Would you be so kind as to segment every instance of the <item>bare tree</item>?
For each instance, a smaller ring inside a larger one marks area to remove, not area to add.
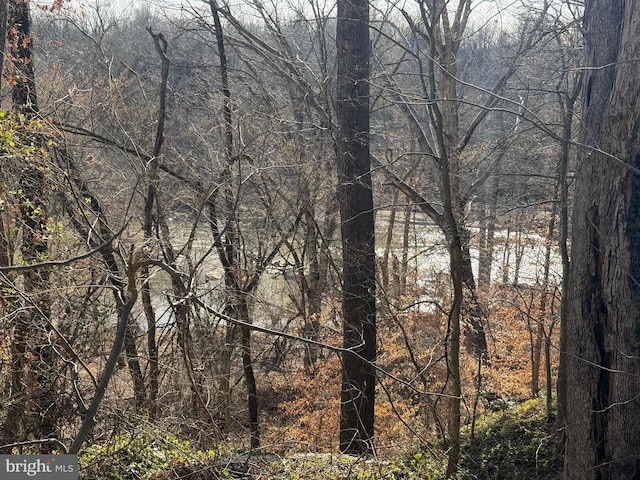
[[[369,78],[370,50],[368,1],[339,0],[338,5],[338,16],[336,30],[337,68],[337,88],[336,107],[338,127],[336,142],[338,174],[338,196],[340,207],[343,256],[342,287],[343,296],[342,303],[344,347],[352,352],[342,356],[343,371],[340,424],[340,450],[347,453],[364,453],[373,452],[375,391],[376,377],[373,363],[376,357],[375,241],[369,146]]]
[[[404,9],[399,11],[409,27],[409,32],[396,43],[401,60],[392,63],[383,57],[378,59],[384,90],[395,92],[395,101],[417,141],[417,151],[410,155],[421,154],[430,165],[431,189],[401,181],[392,170],[397,164],[379,163],[384,174],[414,202],[443,232],[450,256],[450,273],[452,281],[452,298],[448,316],[447,354],[450,374],[448,385],[451,396],[449,416],[450,457],[448,475],[455,473],[459,452],[460,400],[461,395],[459,355],[462,334],[480,362],[487,355],[484,328],[485,310],[476,291],[476,283],[471,264],[471,245],[470,214],[474,200],[487,183],[496,190],[497,169],[506,152],[507,140],[502,132],[498,133],[499,140],[491,140],[497,129],[491,120],[505,110],[518,115],[517,102],[504,96],[521,60],[532,48],[542,35],[540,28],[549,5],[545,2],[539,11],[520,24],[514,40],[504,43],[500,69],[494,69],[482,83],[468,78],[466,73],[481,46],[464,44],[474,9],[471,1],[456,2],[434,1],[418,2],[419,15]],[[483,280],[488,278],[486,258],[481,271]],[[399,29],[389,17],[388,23],[393,32]],[[484,242],[490,244],[492,232],[488,229]],[[509,124],[504,130],[512,136],[514,128]],[[403,74],[407,76],[406,84],[399,81]],[[396,160],[401,160],[405,154],[401,153]],[[496,213],[489,211],[490,220]],[[494,195],[489,191],[487,199]]]

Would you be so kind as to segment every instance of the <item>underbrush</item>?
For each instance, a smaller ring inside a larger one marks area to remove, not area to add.
[[[94,445],[84,450],[80,458],[81,479],[92,480],[207,480],[240,478],[258,480],[331,480],[354,479],[388,480],[413,479],[436,480],[444,478],[446,451],[434,444],[430,449],[412,451],[390,458],[369,458],[335,454],[300,453],[287,456],[270,454],[265,451],[249,453],[231,450],[225,447],[204,451],[194,449],[190,443],[159,430],[147,430],[117,436],[104,445]],[[498,480],[554,480],[560,477],[562,460],[553,426],[546,418],[544,400],[536,399],[478,418],[472,439],[469,426],[463,430],[462,459],[457,479]]]
[[[218,456],[219,452],[215,450],[202,451],[193,449],[189,441],[183,440],[165,431],[158,429],[141,429],[140,431],[130,432],[115,436],[111,441],[101,445],[93,445],[82,451],[79,457],[80,478],[88,480],[127,480],[167,478],[169,474],[156,477],[160,472],[173,472],[177,475],[181,472],[192,472],[201,469]],[[182,478],[182,476],[175,476],[174,478]]]
[[[492,413],[480,418],[476,424],[474,439],[470,438],[469,428],[464,432],[465,438],[462,450],[461,470],[468,472],[464,478],[483,480],[515,479],[530,480],[555,480],[561,477],[563,463],[559,435],[555,429],[553,419],[547,419],[544,398],[527,401],[502,411]]]

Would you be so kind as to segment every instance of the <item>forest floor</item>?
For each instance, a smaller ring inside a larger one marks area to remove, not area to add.
[[[408,446],[405,453],[391,458],[359,457],[335,454],[298,453],[287,456],[271,454],[267,450],[249,453],[224,450],[194,451],[187,442],[171,437],[141,432],[132,437],[114,439],[109,445],[95,445],[86,449],[80,459],[80,478],[88,480],[134,479],[157,480],[205,480],[230,479],[270,480],[361,479],[442,479],[446,463],[446,449],[439,443],[420,448]],[[472,438],[470,426],[465,427],[460,469],[456,479],[494,479],[551,480],[559,478],[562,468],[562,457],[558,432],[554,431],[553,418],[547,419],[544,398],[527,401],[481,417],[477,420]]]

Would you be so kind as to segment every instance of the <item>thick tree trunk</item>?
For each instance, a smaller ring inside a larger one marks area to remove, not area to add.
[[[8,0],[2,0],[0,3],[0,52],[4,53],[5,51],[7,36],[8,24],[7,26],[8,14]],[[4,55],[0,55],[0,72],[4,72],[4,62],[5,60]]]
[[[336,143],[338,175],[338,198],[340,207],[343,256],[342,302],[344,347],[351,352],[343,355],[340,431],[340,448],[342,452],[355,454],[373,452],[375,389],[376,377],[373,363],[376,357],[375,252],[375,241],[369,145],[369,67],[370,55],[368,2],[364,0],[339,0],[337,6],[336,46],[337,50],[337,98],[336,109],[338,128]]]
[[[23,273],[24,304],[20,305],[16,298],[13,307],[19,309],[11,316],[14,320],[14,331],[11,348],[12,360],[12,390],[14,397],[9,406],[3,431],[4,438],[14,441],[30,436],[40,439],[56,437],[58,433],[56,422],[57,413],[55,358],[55,350],[48,335],[51,331],[50,318],[49,272],[45,269],[34,269]],[[0,14],[8,14],[7,45],[11,62],[7,65],[12,87],[12,99],[14,112],[29,119],[38,113],[33,57],[33,46],[29,2],[15,0],[3,3]],[[21,253],[24,264],[35,264],[45,259],[49,252],[46,230],[48,206],[46,199],[46,167],[38,159],[22,158],[21,177],[17,189],[20,193],[20,225],[22,236]],[[42,451],[47,454],[53,445],[42,443]],[[6,257],[3,262],[10,261]]]
[[[640,111],[637,107],[640,90],[637,74],[640,55],[640,4],[635,0],[590,0],[585,3],[585,50],[587,70],[583,98],[583,119],[582,142],[600,148],[606,155],[584,148],[580,153],[576,178],[575,210],[573,215],[572,258],[568,299],[566,401],[567,441],[565,463],[566,480],[613,479],[640,479],[640,430],[637,426],[640,413],[638,397],[640,390],[640,336],[638,327],[640,320],[640,181],[640,141],[638,137],[640,126]]]
[[[29,1],[19,0],[9,0],[8,5],[8,33],[7,46],[10,52],[11,61],[7,66],[12,86],[12,100],[14,109],[17,113],[28,114],[38,114],[38,105],[36,93],[33,57],[33,43],[31,35],[31,22]]]

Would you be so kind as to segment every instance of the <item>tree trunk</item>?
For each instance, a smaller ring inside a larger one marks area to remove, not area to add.
[[[368,2],[364,0],[338,0],[337,8],[336,46],[337,50],[337,92],[336,113],[338,125],[336,144],[338,179],[338,199],[340,208],[343,255],[342,303],[344,348],[350,351],[342,356],[342,382],[340,428],[340,450],[345,453],[359,454],[373,452],[375,387],[376,377],[373,363],[376,357],[375,244],[372,189],[370,169],[369,136],[369,67],[370,55]]]
[[[448,439],[449,447],[447,467],[446,472],[447,478],[451,478],[457,471],[460,458],[461,439],[460,438],[462,393],[460,363],[460,338],[461,334],[460,321],[463,298],[463,285],[462,278],[463,254],[458,240],[451,246],[450,255],[450,265],[453,287],[453,295],[451,309],[449,314],[448,373],[451,378],[451,385],[449,391],[450,408],[448,422]]]
[[[74,440],[69,450],[69,454],[77,454],[91,431],[95,423],[98,410],[103,399],[110,380],[116,368],[117,362],[123,348],[127,329],[132,310],[137,300],[138,293],[136,286],[136,273],[134,269],[127,272],[128,276],[128,295],[122,307],[119,311],[116,335],[108,358],[104,368],[101,374],[100,382],[89,407],[85,413],[82,423]]]
[[[567,294],[568,290],[570,261],[568,250],[569,215],[569,181],[568,177],[570,148],[569,142],[572,137],[572,129],[576,103],[581,91],[584,77],[582,71],[576,74],[570,95],[560,95],[560,101],[563,112],[563,124],[562,141],[558,165],[559,221],[559,232],[558,245],[562,263],[562,278],[560,312],[560,356],[556,386],[557,396],[557,408],[556,427],[558,431],[563,431],[566,417],[566,360],[565,356],[567,340],[566,331],[568,308]]]
[[[65,201],[64,206],[71,222],[78,233],[85,238],[89,247],[95,250],[100,245],[99,253],[109,273],[109,281],[113,287],[112,291],[118,317],[121,318],[125,307],[126,285],[123,280],[126,276],[125,268],[121,265],[125,263],[120,257],[118,251],[112,243],[101,245],[113,235],[101,205],[97,198],[89,189],[87,184],[81,179],[73,159],[63,151],[56,151],[62,158],[58,161],[62,168],[67,172],[70,182],[78,191],[75,195],[84,199],[86,207],[79,211],[74,209],[75,201]],[[130,323],[125,330],[124,347],[130,374],[134,385],[134,399],[136,407],[142,407],[145,403],[146,396],[143,376],[140,364],[136,341],[135,324]],[[95,221],[95,226],[88,223],[89,217]]]
[[[551,218],[548,225],[545,249],[545,259],[543,273],[543,279],[541,289],[541,295],[539,307],[539,313],[538,326],[536,330],[535,340],[532,355],[532,368],[531,389],[532,397],[537,397],[539,393],[539,378],[542,359],[542,354],[543,342],[547,337],[545,324],[546,322],[548,306],[549,287],[551,256],[551,250],[555,228],[556,218],[556,209],[554,205],[551,214]]]
[[[303,305],[303,314],[305,319],[304,332],[305,337],[315,341],[320,339],[320,314],[322,307],[322,289],[324,282],[321,270],[321,249],[319,244],[320,235],[307,185],[305,185],[304,194],[308,205],[304,210],[305,244],[305,256],[307,260],[303,260],[303,266],[308,264],[308,274],[305,276],[304,268],[300,268],[301,282],[303,286],[302,298],[308,300]],[[305,368],[310,375],[315,375],[316,369],[316,363],[319,353],[319,348],[314,345],[305,345],[305,351],[303,361]]]
[[[241,296],[238,300],[236,318],[246,323],[240,327],[241,339],[241,353],[244,379],[247,390],[247,400],[250,430],[250,445],[252,449],[260,449],[259,412],[257,386],[253,366],[251,347],[251,329],[247,324],[251,323],[248,309],[247,298],[248,292],[242,292]]]
[[[538,397],[540,388],[539,385],[540,370],[541,364],[542,346],[544,335],[544,327],[543,323],[545,314],[541,312],[536,331],[534,336],[532,331],[531,334],[532,338],[531,347],[532,348],[531,355],[531,380],[530,384],[531,388],[531,397],[534,398]],[[543,292],[542,295],[546,295]]]
[[[398,209],[399,189],[393,189],[391,209],[389,213],[386,236],[385,237],[385,246],[383,256],[380,265],[380,275],[383,289],[386,295],[388,296],[390,292],[389,290],[390,284],[389,280],[390,276],[389,271],[389,259],[391,254],[393,241],[393,233],[395,226],[396,214]]]
[[[224,212],[218,212],[214,197],[208,200],[211,216],[210,224],[219,256],[225,275],[225,284],[230,303],[224,312],[248,322],[248,311],[246,305],[246,296],[249,292],[243,290],[240,285],[239,258],[240,240],[238,236],[238,215],[235,209],[235,196],[232,189],[230,168],[238,159],[234,154],[234,133],[232,121],[231,94],[228,76],[228,69],[225,42],[218,3],[214,0],[208,2],[214,23],[214,31],[220,64],[221,91],[223,98],[223,109],[226,157],[227,165],[221,175]],[[240,327],[242,349],[241,353],[245,385],[247,389],[248,408],[250,424],[250,441],[252,448],[259,448],[259,443],[256,383],[252,365],[250,347],[250,328]],[[229,432],[231,416],[231,361],[236,325],[227,325],[227,343],[223,352],[222,378],[221,383],[222,388],[225,431]],[[224,244],[221,237],[222,233],[218,225],[219,213],[226,224],[224,230]]]
[[[492,195],[489,205],[484,205],[483,216],[481,220],[480,235],[481,243],[479,247],[478,286],[485,289],[489,288],[491,281],[491,272],[493,261],[493,252],[495,244],[495,195]],[[490,182],[492,186],[498,182]]]
[[[8,25],[8,1],[4,0],[0,2],[0,52],[4,53],[5,51],[7,37]],[[4,64],[5,58],[4,54],[0,56],[0,72],[4,72]]]
[[[10,73],[12,88],[12,101],[15,112],[27,115],[38,113],[38,105],[36,93],[33,59],[33,43],[31,35],[31,23],[29,1],[21,0],[10,0],[8,10],[8,48],[10,52],[11,62],[7,67]]]
[[[551,421],[553,414],[553,399],[552,397],[553,391],[551,350],[552,348],[552,336],[555,324],[554,320],[549,327],[548,331],[545,333],[544,346],[545,368],[546,380],[545,384],[546,386],[545,390],[546,398],[546,415],[547,421]]]
[[[10,353],[11,359],[9,369],[9,377],[3,388],[7,391],[11,391],[14,397],[4,404],[6,418],[2,426],[0,437],[0,444],[9,444],[22,437],[20,432],[23,410],[20,395],[22,388],[22,375],[26,351],[26,344],[24,336],[26,328],[22,325],[20,316],[16,316],[16,320],[13,326],[13,333],[10,344]],[[2,314],[3,318],[9,318],[16,307],[17,296],[12,293],[16,275],[9,272],[0,276]],[[9,267],[13,262],[13,248],[4,218],[5,212],[0,212],[0,266]],[[11,454],[10,449],[0,450],[0,454]]]
[[[572,254],[568,301],[567,342],[566,435],[565,476],[567,480],[640,479],[640,430],[637,426],[640,410],[638,399],[640,388],[640,335],[638,327],[640,320],[640,175],[637,170],[640,166],[640,111],[637,107],[640,90],[637,74],[640,51],[640,3],[634,0],[587,0],[585,4],[585,57],[587,66],[583,99],[582,143],[598,147],[598,152],[585,148],[580,151],[576,180],[575,206],[573,215]]]
[[[151,421],[157,420],[158,412],[158,403],[157,403],[159,391],[159,361],[155,312],[152,305],[151,294],[149,279],[149,270],[146,266],[141,272],[141,278],[145,279],[142,285],[141,296],[147,324],[147,346],[149,358],[148,369],[149,367],[148,402],[149,417]]]
[[[125,334],[124,349],[127,363],[133,384],[134,402],[136,411],[141,411],[146,405],[146,389],[138,352],[137,340],[138,334],[138,328],[135,323],[135,319],[131,318]],[[121,310],[124,306],[122,305],[117,309]]]
[[[496,223],[497,223],[496,206],[498,199],[498,193],[500,185],[500,175],[502,159],[506,152],[506,147],[503,142],[498,152],[498,158],[493,168],[495,170],[492,177],[488,180],[484,186],[485,193],[482,208],[483,210],[480,225],[481,245],[479,249],[477,286],[487,291],[491,283],[491,277],[494,255]],[[500,119],[500,125],[503,125],[502,120],[503,116],[501,114]]]
[[[233,349],[233,343],[236,329],[234,325],[226,325],[225,344],[221,354],[220,377],[220,385],[221,405],[223,420],[221,429],[227,436],[231,429],[231,364]],[[225,311],[225,314],[233,314],[229,311]]]
[[[503,253],[502,272],[502,284],[506,286],[509,282],[510,262],[510,239],[511,231],[509,226],[506,232],[506,236]]]
[[[49,272],[45,269],[33,269],[23,273],[23,289],[26,302],[16,301],[14,306],[20,309],[14,313],[14,332],[11,345],[12,385],[13,397],[8,409],[3,431],[4,440],[17,441],[29,435],[39,439],[56,437],[58,433],[56,422],[57,411],[55,359],[55,350],[48,335],[51,331],[50,318]],[[12,100],[14,112],[27,117],[27,121],[38,113],[33,60],[33,47],[29,1],[14,1],[4,3],[0,13],[8,15],[7,41],[11,62],[7,65],[12,85]],[[45,176],[46,166],[38,163],[39,159],[23,158],[21,176],[19,181],[20,223],[22,235],[21,253],[24,264],[35,264],[45,259],[49,252],[46,230],[48,208]],[[42,443],[42,453],[48,453],[53,446]]]
[[[410,228],[412,223],[413,205],[406,205],[404,209],[403,235],[402,240],[402,255],[401,259],[400,282],[398,286],[398,295],[401,296],[406,294],[407,284],[407,279],[409,272],[409,246]]]
[[[160,213],[157,203],[158,175],[158,161],[164,141],[164,128],[166,116],[167,87],[170,63],[167,53],[168,44],[161,32],[155,35],[149,26],[147,29],[153,40],[158,54],[161,60],[161,68],[159,97],[158,120],[155,136],[152,158],[148,164],[149,180],[144,207],[144,220],[143,229],[145,242],[150,243],[152,239],[153,228],[158,226]],[[149,393],[148,406],[150,419],[154,420],[159,412],[157,402],[159,391],[159,358],[156,335],[156,320],[151,298],[150,271],[148,267],[144,267],[141,271],[141,280],[142,284],[141,295],[144,310],[147,321],[147,346],[149,358]],[[162,242],[166,245],[170,241],[167,234]],[[154,207],[158,207],[157,215],[154,215]],[[165,223],[163,227],[168,228]]]
[[[519,285],[519,278],[522,259],[524,252],[524,248],[522,240],[522,231],[519,225],[515,233],[514,246],[514,251],[515,259],[514,264],[513,283],[514,287]],[[516,224],[521,225],[520,220]]]

